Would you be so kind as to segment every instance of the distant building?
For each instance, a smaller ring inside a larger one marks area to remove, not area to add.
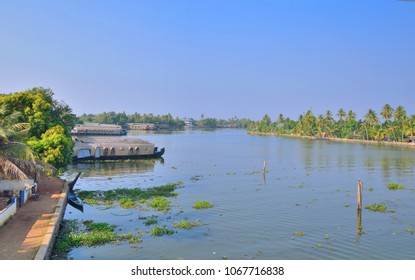
[[[185,124],[185,127],[190,127],[188,128],[193,127],[195,126],[195,122],[194,119],[190,118],[184,118],[183,120]]]

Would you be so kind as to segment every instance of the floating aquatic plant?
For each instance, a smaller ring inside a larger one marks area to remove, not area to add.
[[[386,213],[386,212],[393,213],[396,211],[392,210],[388,210],[386,205],[382,203],[376,204],[370,205],[365,206],[366,209],[377,212],[381,212]]]
[[[197,200],[193,206],[193,208],[198,209],[203,209],[212,208],[214,205],[207,201],[202,201],[198,200],[198,202]]]
[[[160,227],[162,226],[156,226],[151,230],[150,234],[153,236],[157,236],[170,235],[174,234],[174,230],[168,229],[167,230],[166,226]]]
[[[389,183],[387,186],[388,189],[391,190],[403,190],[406,188],[403,185],[395,183]]]
[[[166,211],[170,210],[170,201],[164,197],[158,196],[157,197],[153,197],[152,199],[147,201],[146,204],[151,207],[158,211]]]
[[[201,222],[197,221],[189,222],[191,221],[185,220],[181,220],[183,221],[173,223],[175,224],[172,225],[177,228],[188,229],[192,229],[190,228],[196,227],[201,225]]]

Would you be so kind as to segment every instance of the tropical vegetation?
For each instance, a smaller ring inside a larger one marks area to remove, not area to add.
[[[112,111],[110,112],[104,112],[97,114],[83,114],[77,118],[77,123],[93,123],[125,125],[128,123],[151,123],[157,125],[167,125],[171,128],[182,128],[185,126],[185,122],[177,117],[175,118],[169,113],[165,115],[142,114],[138,113],[130,114],[126,114],[125,112],[117,113]]]
[[[72,109],[64,103],[57,101],[53,98],[54,94],[51,89],[39,88],[34,88],[25,91],[7,94],[0,94],[0,143],[1,147],[0,158],[1,172],[4,176],[9,177],[13,175],[18,178],[24,177],[24,172],[30,172],[29,166],[36,166],[36,162],[52,166],[56,168],[64,168],[71,160],[72,149],[73,143],[69,134],[76,122],[76,115],[72,113]]]
[[[135,113],[133,114],[119,113],[113,112],[104,112],[97,114],[83,114],[77,117],[77,123],[93,123],[125,125],[128,123],[149,123],[161,126],[166,126],[172,129],[183,129],[185,126],[185,121],[177,117],[173,117],[170,113],[163,115],[145,114]],[[200,128],[246,128],[252,121],[246,118],[240,119],[236,117],[226,119],[206,118],[202,115],[200,120],[192,120],[195,125]]]
[[[333,112],[328,110],[323,114],[316,115],[310,110],[299,116],[297,120],[286,118],[281,114],[278,115],[277,119],[274,123],[267,113],[260,121],[252,122],[248,127],[248,132],[281,135],[294,135],[301,136],[324,137],[384,141],[407,142],[409,136],[412,141],[415,134],[415,115],[409,116],[403,106],[399,106],[394,109],[389,104],[385,104],[382,108],[379,116],[374,109],[369,109],[362,119],[357,119],[356,113],[351,110],[347,112],[341,107],[334,116]]]
[[[37,168],[34,158],[33,151],[24,143],[20,141],[24,138],[28,131],[28,123],[13,123],[12,119],[18,115],[14,114],[5,120],[4,118],[0,119],[0,178],[5,179],[26,179],[29,174],[35,175]],[[0,115],[2,115],[4,111],[4,105],[0,109]]]

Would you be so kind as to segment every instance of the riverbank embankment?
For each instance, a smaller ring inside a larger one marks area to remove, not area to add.
[[[16,214],[5,224],[0,229],[0,260],[40,260],[49,259],[59,227],[61,221],[63,217],[66,207],[68,188],[67,182],[58,178],[41,178],[39,183],[38,190],[40,197],[38,201],[30,200],[22,207],[17,209]]]

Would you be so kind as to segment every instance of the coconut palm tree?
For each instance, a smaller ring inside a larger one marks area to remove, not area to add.
[[[368,130],[375,125],[379,123],[379,119],[375,111],[371,109],[370,108],[364,117],[364,121],[366,134],[366,140],[369,140],[369,137]]]
[[[322,113],[321,115],[320,113],[316,119],[316,124],[317,134],[321,137],[323,136],[324,124],[324,119]]]
[[[344,117],[345,117],[347,116],[345,110],[342,108],[341,107],[338,111],[338,113],[336,114],[339,118],[339,122],[342,122]]]
[[[392,131],[394,138],[395,142],[396,141],[396,137],[394,129],[392,127],[391,123],[391,119],[394,113],[394,109],[388,104],[385,104],[382,109],[381,113],[380,114],[385,120],[386,126],[387,126],[389,131]]]
[[[303,118],[303,126],[305,130],[305,134],[309,136],[314,136],[315,134],[315,125],[316,119],[314,115],[311,110],[308,110],[305,114]]]
[[[6,179],[27,179],[27,175],[34,175],[39,166],[35,162],[33,151],[25,144],[20,141],[28,134],[30,127],[30,123],[16,123],[21,113],[12,113],[5,116],[6,109],[2,106],[0,109],[0,177]]]
[[[280,114],[278,115],[277,124],[283,124],[284,122],[284,118],[283,114]]]
[[[346,117],[346,121],[349,121],[356,120],[356,113],[351,110],[349,110]]]
[[[405,133],[406,135],[411,137],[411,141],[412,141],[415,139],[413,138],[415,134],[415,119],[410,118],[407,122]]]
[[[38,166],[35,162],[32,150],[25,144],[21,142],[14,140],[20,137],[22,131],[14,131],[18,126],[15,125],[14,128],[6,129],[0,126],[0,176],[6,179],[27,179],[27,175],[34,175],[38,168]],[[19,127],[23,127],[21,123]]]
[[[407,119],[407,116],[406,111],[403,106],[398,106],[395,111],[393,117],[394,115],[394,120],[396,127],[400,129],[401,133],[401,141],[403,141],[405,132],[404,129],[405,123]]]

